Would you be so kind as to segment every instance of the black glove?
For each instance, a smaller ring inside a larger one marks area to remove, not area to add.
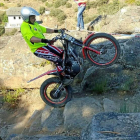
[[[51,45],[54,44],[55,41],[53,40],[49,40],[49,44]]]
[[[55,28],[54,33],[61,33],[63,29],[64,30],[68,30],[65,28],[63,28],[58,30],[56,29]]]
[[[42,43],[46,43],[50,44],[50,45],[54,43],[56,41],[52,40],[42,39],[41,40]]]

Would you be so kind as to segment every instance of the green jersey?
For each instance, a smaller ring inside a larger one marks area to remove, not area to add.
[[[40,43],[42,42],[36,43],[32,43],[30,40],[33,36],[41,39],[45,39],[44,35],[42,34],[45,33],[46,33],[46,28],[40,25],[36,22],[34,24],[30,24],[26,22],[23,22],[21,25],[21,33],[26,42],[30,48],[30,50],[34,53],[37,49],[41,47],[46,46],[46,43]]]

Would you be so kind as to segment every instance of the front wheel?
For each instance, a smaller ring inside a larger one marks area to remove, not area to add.
[[[43,101],[47,104],[54,107],[60,107],[64,106],[67,102],[71,100],[72,96],[72,94],[71,87],[69,85],[67,86],[62,85],[62,84],[59,78],[57,77],[52,77],[52,78],[45,80],[42,84],[40,90],[40,94]],[[57,97],[55,94],[57,91]]]
[[[94,52],[87,49],[85,49],[85,53],[86,57],[90,60],[91,63],[97,66],[106,67],[111,65],[115,63],[118,59],[120,55],[120,47],[118,41],[112,36],[108,34],[104,33],[97,33],[92,36],[86,41],[85,46],[86,46],[95,50],[101,53],[99,54],[98,54]]]

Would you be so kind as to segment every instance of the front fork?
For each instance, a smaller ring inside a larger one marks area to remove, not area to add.
[[[92,51],[93,52],[99,55],[101,54],[101,52],[91,48],[86,46],[83,46],[82,48],[82,52],[84,59],[86,58],[85,51],[86,50]]]
[[[63,86],[62,82],[59,87],[57,89],[53,95],[55,97],[57,97],[59,92],[62,90]]]

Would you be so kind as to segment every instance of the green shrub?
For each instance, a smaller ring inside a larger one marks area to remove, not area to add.
[[[39,12],[42,16],[43,13],[45,13],[45,7],[40,7]]]
[[[97,6],[101,6],[107,4],[108,4],[109,0],[98,0],[97,2]]]
[[[100,94],[106,91],[107,91],[108,87],[107,89],[107,80],[105,79],[99,79],[101,80],[97,80],[94,84],[94,88],[93,86],[92,91],[96,92],[96,93]]]
[[[11,36],[16,34],[15,33],[17,32],[17,29],[15,28],[13,29],[12,30],[12,31],[4,34],[7,36]]]
[[[66,18],[66,15],[64,13],[60,13],[57,18],[60,23],[63,23]]]
[[[68,0],[56,0],[54,4],[54,7],[57,8],[61,6],[66,5],[66,4]]]
[[[140,6],[140,1],[136,1],[136,5],[139,6]]]
[[[95,8],[97,7],[97,2],[95,1],[90,2],[88,1],[86,5],[86,9]]]
[[[72,4],[71,3],[67,3],[66,6],[67,8],[71,8],[72,6]]]
[[[5,97],[3,98],[4,102],[7,102],[11,104],[15,103],[17,101],[17,97],[20,95],[14,93],[13,95],[11,92],[9,92],[3,96]]]
[[[92,2],[89,1],[87,2],[86,9],[95,8],[97,8],[98,5],[98,7],[108,4],[109,0],[99,0],[97,1],[90,1]]]
[[[47,60],[43,62],[40,64],[40,67],[43,67],[47,65],[51,64],[51,62]]]
[[[41,0],[42,2],[46,2],[48,0]]]
[[[3,7],[5,5],[2,3],[0,3],[0,7]]]
[[[6,12],[5,12],[2,17],[2,22],[8,22],[8,16],[6,14]]]
[[[19,3],[17,3],[17,7],[21,7],[21,4]]]
[[[75,8],[74,11],[77,12],[78,12],[78,8]]]
[[[3,23],[8,22],[8,18],[6,14],[6,12],[2,12],[1,14],[0,12],[0,24],[5,24]]]
[[[58,0],[54,3],[54,7],[57,8],[61,6],[61,2],[62,1]]]
[[[122,113],[139,113],[140,111],[140,110],[139,106],[135,104],[134,108],[131,104],[131,106],[127,103],[124,101],[120,104],[120,108],[119,112]]]
[[[135,0],[126,0],[124,1],[128,4],[134,4],[135,2]]]
[[[66,5],[66,4],[68,0],[61,0],[61,5]]]
[[[129,79],[125,82],[121,84],[121,86],[120,90],[125,91],[129,91],[130,90],[132,85],[133,85],[134,81],[134,80],[135,79],[131,78]]]
[[[13,90],[15,91],[10,91],[6,90],[2,91],[3,97],[3,101],[8,103],[11,104],[17,104],[17,102],[19,98],[20,95],[25,92],[25,90],[21,88],[17,89]]]
[[[123,7],[125,6],[118,1],[119,0],[114,0],[112,3],[106,4],[102,6],[97,9],[99,13],[99,14],[106,15],[106,14],[109,15],[115,14],[117,12]]]
[[[51,3],[46,2],[45,5],[49,8],[53,6],[53,4]]]
[[[4,34],[5,33],[5,29],[4,26],[0,26],[0,36]]]
[[[52,9],[50,13],[50,16],[53,16],[57,18],[59,22],[61,22],[62,24],[63,20],[65,20],[67,16],[66,15],[62,10],[58,9]]]
[[[11,32],[10,34],[13,35],[17,32],[17,29],[15,27]]]

